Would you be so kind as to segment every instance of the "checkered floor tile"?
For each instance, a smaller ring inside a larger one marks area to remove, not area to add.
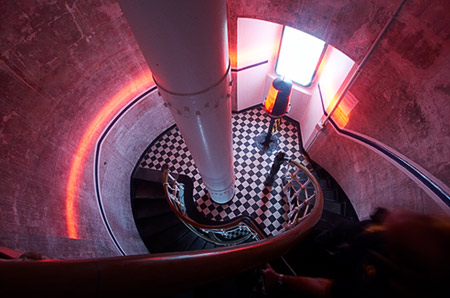
[[[287,218],[288,204],[285,197],[280,196],[281,184],[281,178],[277,177],[272,187],[264,186],[265,177],[269,174],[276,152],[263,152],[256,142],[257,137],[269,129],[270,118],[260,107],[232,115],[234,161],[236,180],[236,195],[230,203],[222,205],[216,204],[208,197],[200,175],[190,154],[181,136],[177,126],[161,135],[152,144],[139,162],[140,167],[160,170],[164,164],[168,165],[171,172],[188,175],[194,179],[194,199],[198,208],[209,220],[220,221],[233,218],[240,215],[248,215],[254,218],[267,235],[276,235],[285,225]],[[279,150],[285,152],[287,157],[306,164],[305,158],[299,152],[299,141],[298,126],[283,118],[275,134],[279,142]]]

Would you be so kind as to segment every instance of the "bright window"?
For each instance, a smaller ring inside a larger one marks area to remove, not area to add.
[[[286,26],[285,25],[284,29],[275,72],[279,75],[291,80],[294,82],[303,86],[309,86],[313,79],[318,65],[325,47],[325,42],[313,36],[296,29]]]

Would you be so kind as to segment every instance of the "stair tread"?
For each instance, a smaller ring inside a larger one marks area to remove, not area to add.
[[[169,248],[167,248],[172,250],[170,251],[186,251],[198,237],[197,235],[192,232],[189,232],[179,239]]]
[[[200,237],[196,237],[198,238],[191,244],[191,246],[187,249],[191,251],[197,250],[201,250],[207,241],[206,241]]]
[[[188,233],[193,233],[182,223],[173,226],[163,231],[148,238],[146,242],[147,248],[148,246],[151,253],[168,252],[167,247],[171,246],[181,238]]]
[[[337,201],[336,194],[334,190],[329,188],[326,189],[322,188],[322,191],[324,195],[324,199],[333,200],[333,201]]]
[[[316,230],[323,231],[328,229],[334,227],[334,224],[331,223],[327,221],[320,219],[318,223],[316,224],[315,229]]]
[[[143,198],[147,199],[152,198],[158,198],[165,197],[164,189],[162,184],[161,183],[146,181],[138,179],[134,179],[133,181],[134,189],[134,198],[137,199]]]
[[[343,203],[335,201],[331,201],[325,200],[324,203],[324,210],[326,210],[339,215],[344,216],[346,215],[342,213],[345,206],[345,203]]]
[[[203,247],[203,249],[211,249],[217,247],[216,245],[210,242],[205,241],[205,243]]]
[[[165,198],[160,198],[159,200],[155,199],[145,200],[133,200],[133,207],[134,215],[136,219],[140,219],[148,217],[157,216],[162,214],[171,213],[173,212]]]
[[[138,180],[136,179],[152,182],[158,183],[162,184],[163,178],[162,171],[153,169],[143,168],[139,167],[139,169],[138,167],[133,175],[133,179]]]
[[[141,238],[145,239],[163,231],[181,222],[179,218],[174,214],[170,213],[159,215],[141,219],[140,218],[137,222],[138,229],[141,233]]]
[[[349,221],[353,221],[352,219],[348,218],[345,217],[334,213],[324,209],[322,212],[322,216],[321,219],[329,223],[334,225],[338,224],[342,222]]]

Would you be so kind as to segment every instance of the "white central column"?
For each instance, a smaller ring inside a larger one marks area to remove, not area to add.
[[[221,204],[230,201],[234,195],[234,176],[232,144],[230,82],[230,66],[228,56],[226,10],[225,0],[167,0],[163,1],[133,0],[119,0],[120,4],[152,73],[157,86],[172,114],[193,158],[212,200]]]

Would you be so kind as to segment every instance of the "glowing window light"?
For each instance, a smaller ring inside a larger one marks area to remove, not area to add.
[[[318,64],[325,46],[325,42],[313,36],[296,29],[286,26],[284,28],[277,64],[275,71],[278,75],[283,76],[302,86],[309,86],[312,81]]]

